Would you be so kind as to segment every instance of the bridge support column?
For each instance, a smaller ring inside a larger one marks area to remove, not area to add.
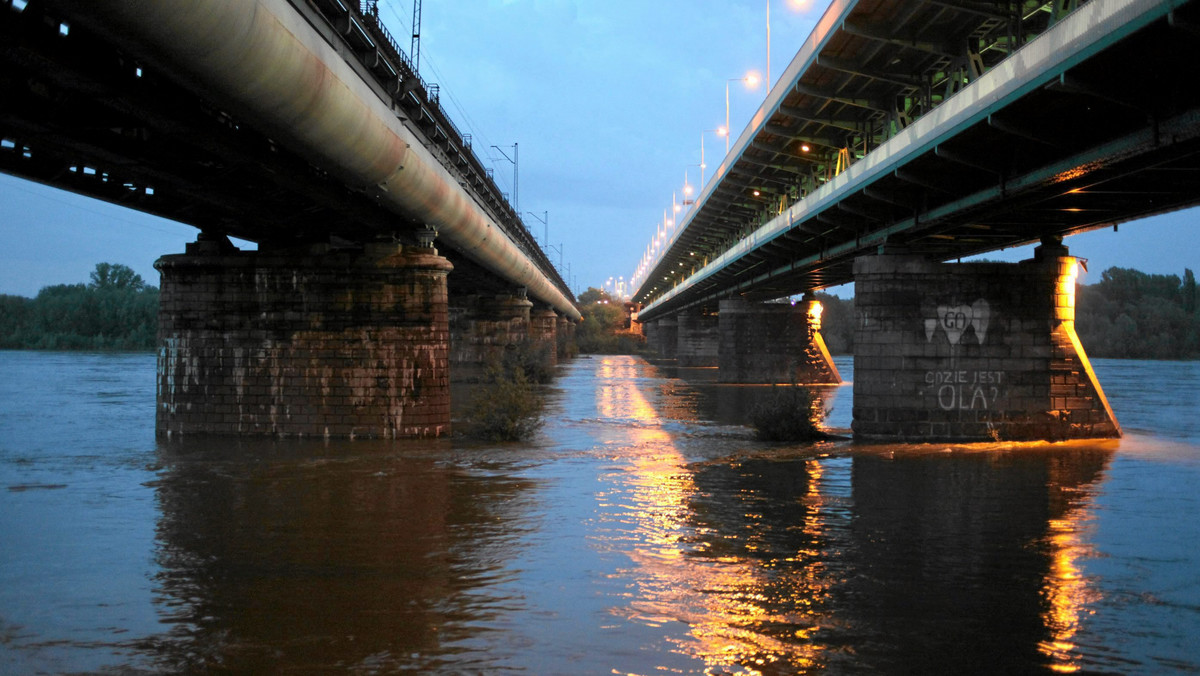
[[[655,350],[660,358],[667,359],[673,359],[677,358],[678,338],[678,321],[674,315],[653,320],[645,324],[646,337],[648,346]]]
[[[719,347],[719,381],[729,383],[763,384],[776,383],[819,384],[839,384],[841,379],[819,333],[820,325],[817,301],[807,301],[794,305],[787,303],[753,303],[740,299],[720,300],[719,309],[720,340]]]
[[[156,432],[160,435],[217,434],[289,437],[387,438],[436,436],[449,433],[447,274],[453,267],[432,248],[370,245],[358,253],[330,252],[324,247],[292,251],[241,252],[215,242],[202,241],[189,245],[186,254],[164,256],[155,263],[161,274]]]
[[[687,367],[714,367],[718,365],[720,336],[718,316],[713,314],[705,314],[699,310],[688,310],[677,314],[677,365]]]
[[[554,310],[548,307],[541,307],[532,311],[530,317],[529,339],[541,350],[545,352],[545,358],[548,365],[553,366],[557,364],[557,335],[558,315]]]
[[[1077,262],[1057,240],[1044,240],[1032,260],[1017,264],[997,263],[940,264],[913,255],[884,255],[861,257],[854,262],[858,324],[855,336],[853,428],[857,440],[966,441],[1059,439],[1120,436],[1120,430],[1074,330],[1074,297]]]
[[[510,295],[478,296],[474,295],[451,299],[450,316],[450,349],[451,379],[456,382],[474,382],[483,377],[488,361],[499,360],[507,346],[515,345],[527,339],[529,334],[530,312],[533,305],[522,293]]]
[[[559,361],[561,361],[574,358],[578,353],[578,349],[575,339],[575,324],[571,320],[564,316],[559,316],[557,320],[556,334],[557,344],[557,356]]]

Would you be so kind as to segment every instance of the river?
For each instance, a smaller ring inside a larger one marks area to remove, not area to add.
[[[656,366],[634,357],[583,357],[567,363],[547,392],[547,424],[531,443],[496,445],[457,439],[423,442],[277,442],[228,439],[158,442],[153,433],[154,355],[0,352],[0,673],[414,673],[639,674],[950,673],[1198,673],[1200,665],[1200,363],[1095,360],[1095,368],[1127,436],[1118,442],[954,445],[855,445],[842,440],[802,446],[756,442],[739,421],[768,388],[716,384],[711,370]],[[830,428],[849,428],[852,385],[822,391]],[[853,380],[851,360],[837,360],[845,380]]]

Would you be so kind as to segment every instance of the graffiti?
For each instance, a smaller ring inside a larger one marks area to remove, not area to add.
[[[999,399],[1000,387],[1004,382],[1004,371],[972,370],[942,371],[926,371],[925,384],[937,387],[937,398],[939,407],[943,410],[984,410],[991,409]]]
[[[983,345],[990,321],[991,310],[989,303],[982,298],[971,304],[928,306],[925,310],[924,328],[927,341],[931,343],[939,328],[946,335],[951,345],[958,345],[968,328],[972,328],[979,345]]]

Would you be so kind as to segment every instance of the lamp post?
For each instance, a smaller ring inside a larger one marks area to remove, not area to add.
[[[683,193],[683,207],[695,206],[698,190],[691,185],[689,180],[688,169],[694,166],[703,166],[702,165],[688,165],[685,169],[685,181],[682,189]],[[700,172],[703,172],[702,167]]]
[[[766,0],[766,67],[765,76],[766,92],[768,95],[772,84],[770,72],[771,35],[770,0]],[[803,12],[807,12],[811,5],[811,0],[789,0],[786,4],[790,4],[793,10]]]
[[[513,144],[513,156],[511,159],[501,148],[492,144],[492,148],[497,150],[504,158],[513,164],[513,209],[519,214],[518,183],[518,145],[515,141]]]
[[[699,187],[702,189],[705,183],[705,175],[706,163],[705,156],[704,133],[715,133],[719,136],[728,136],[728,132],[726,127],[719,127],[715,129],[707,129],[702,131],[701,136],[701,160],[700,165],[701,174]]]
[[[731,78],[726,80],[725,91],[725,109],[726,149],[726,154],[728,154],[729,148],[729,132],[730,128],[729,111],[729,83],[735,81],[741,81],[752,87],[757,86],[757,75],[752,72],[740,78]]]

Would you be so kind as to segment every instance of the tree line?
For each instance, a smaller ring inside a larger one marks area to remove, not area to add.
[[[62,284],[43,287],[34,298],[12,295],[0,295],[0,349],[93,350],[151,350],[156,346],[157,318],[159,293],[156,287],[147,285],[131,268],[120,264],[100,263],[92,272],[88,284]]]
[[[156,345],[158,289],[148,284],[128,266],[100,262],[90,276],[90,283],[46,286],[33,298],[0,294],[0,349],[150,350]],[[1083,346],[1091,357],[1154,359],[1200,359],[1200,315],[1197,311],[1197,285],[1193,271],[1185,268],[1183,276],[1151,274],[1115,266],[1103,272],[1098,283],[1076,287],[1076,328]],[[624,305],[599,289],[590,289],[580,296],[584,319],[576,335],[581,352],[630,353],[645,350],[641,337],[629,332],[628,313]],[[820,293],[816,295],[823,305],[822,333],[831,353],[852,354],[856,321],[853,300]]]
[[[1090,357],[1148,359],[1200,359],[1200,316],[1197,312],[1197,284],[1192,270],[1186,268],[1183,276],[1150,274],[1131,269],[1114,267],[1102,272],[1099,283],[1076,286],[1076,331],[1085,350]],[[853,353],[855,324],[854,299],[848,300],[825,294],[816,294],[824,308],[822,316],[822,334],[830,351],[835,354]]]

